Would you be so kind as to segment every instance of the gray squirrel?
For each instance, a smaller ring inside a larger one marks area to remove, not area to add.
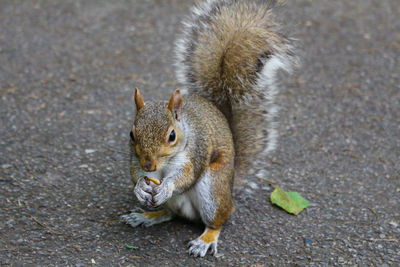
[[[183,85],[182,90],[175,90],[168,102],[145,102],[137,88],[135,92],[135,101],[136,109],[135,120],[130,133],[132,154],[131,159],[131,173],[135,187],[134,192],[140,203],[148,207],[162,207],[162,210],[124,215],[123,219],[133,227],[140,225],[149,226],[170,220],[176,215],[192,220],[199,220],[206,225],[204,233],[189,243],[189,253],[195,256],[204,257],[209,250],[213,254],[217,253],[217,242],[222,226],[234,210],[232,191],[234,175],[246,168],[254,155],[265,155],[274,149],[277,136],[274,119],[276,112],[274,98],[277,92],[275,84],[276,74],[279,69],[290,71],[296,60],[293,49],[292,40],[282,34],[272,12],[278,1],[270,0],[208,0],[192,8],[190,15],[183,24],[183,32],[176,44],[176,73],[178,81]]]

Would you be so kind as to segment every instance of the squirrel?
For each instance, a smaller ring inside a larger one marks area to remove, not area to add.
[[[234,177],[239,169],[246,169],[247,163],[254,160],[254,156],[266,154],[274,149],[276,136],[275,124],[276,108],[274,103],[276,74],[279,69],[290,71],[296,60],[294,53],[293,41],[282,34],[271,10],[281,1],[275,0],[208,0],[193,7],[189,16],[183,24],[184,30],[176,44],[176,75],[183,88],[173,92],[169,101],[145,102],[136,87],[134,96],[136,108],[135,120],[130,133],[131,159],[131,173],[134,184],[134,193],[141,204],[149,208],[162,207],[161,210],[139,213],[133,212],[122,217],[124,221],[134,227],[141,225],[149,226],[170,220],[176,216],[205,223],[205,230],[200,236],[189,243],[189,253],[195,256],[204,257],[208,251],[214,256],[217,252],[217,242],[222,227],[234,210],[232,194]]]

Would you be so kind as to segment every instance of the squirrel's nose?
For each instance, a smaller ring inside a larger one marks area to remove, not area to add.
[[[147,172],[151,172],[156,170],[156,166],[155,162],[150,160],[146,160],[144,163],[143,169]]]

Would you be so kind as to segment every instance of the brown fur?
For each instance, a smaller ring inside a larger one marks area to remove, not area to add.
[[[187,162],[183,167],[184,169],[180,178],[175,180],[174,183],[174,184],[177,189],[181,191],[185,191],[192,186],[192,185],[197,179],[197,177],[194,177],[193,172],[193,165],[191,162]]]
[[[220,227],[229,217],[233,209],[233,202],[231,192],[233,183],[234,165],[234,150],[231,132],[227,122],[218,109],[203,98],[192,95],[184,97],[184,106],[183,111],[190,114],[190,120],[194,126],[192,130],[198,139],[197,148],[193,147],[188,150],[194,152],[193,159],[197,161],[195,165],[200,169],[196,172],[201,175],[207,171],[209,172],[214,199],[216,206],[216,212],[212,221],[207,224],[212,227]],[[207,154],[199,157],[205,150]]]
[[[216,212],[212,222],[209,223],[213,227],[218,227],[222,226],[229,217],[234,208],[231,190],[232,190],[233,180],[234,171],[232,162],[227,164],[223,164],[219,170],[211,170],[211,175],[213,178],[213,184],[212,184],[214,200],[216,203]],[[229,160],[233,161],[233,156],[227,158]]]
[[[233,181],[233,177],[230,172],[233,170],[233,164],[234,152],[231,132],[226,120],[217,108],[208,101],[201,97],[193,95],[183,96],[183,102],[182,113],[191,126],[191,134],[197,138],[193,142],[189,142],[186,150],[189,154],[190,162],[185,165],[181,178],[175,181],[175,185],[177,189],[185,191],[207,171],[210,169],[212,173],[216,173],[217,177],[212,177],[212,180],[220,180],[217,184],[222,183],[228,185],[228,190],[224,190],[221,194],[231,194],[229,187]]]
[[[275,128],[273,114],[274,77],[268,77],[268,84],[259,84],[259,79],[266,67],[269,60],[273,57],[278,57],[284,64],[279,67],[289,70],[291,65],[297,61],[293,51],[292,41],[282,34],[272,12],[274,6],[281,1],[271,0],[254,0],[248,1],[227,0],[210,2],[205,9],[199,8],[195,14],[186,22],[181,42],[177,42],[178,77],[190,93],[201,95],[215,104],[224,114],[228,120],[233,133],[236,153],[236,164],[235,169],[242,175],[254,166],[254,156],[273,148],[274,144]]]
[[[163,215],[166,213],[166,210],[162,209],[164,210],[156,211],[142,213],[144,214],[142,215],[149,219],[155,218]]]
[[[216,240],[217,235],[220,233],[221,229],[221,227],[220,227],[216,229],[209,229],[204,233],[200,236],[200,239],[207,243],[215,242]]]
[[[135,88],[135,102],[137,110],[139,110],[144,107],[144,102],[140,93],[140,92],[138,88]]]
[[[200,96],[188,95],[179,100],[182,104],[182,115],[189,126],[190,124],[190,135],[196,138],[189,140],[185,150],[190,160],[184,166],[180,176],[175,179],[174,183],[175,187],[178,192],[183,192],[189,189],[201,177],[208,171],[210,174],[210,181],[216,207],[216,211],[211,220],[205,223],[211,227],[220,227],[228,219],[230,214],[233,210],[233,203],[231,193],[233,181],[234,159],[235,154],[231,132],[226,119],[217,108],[208,101]],[[164,163],[161,156],[170,154],[173,155],[173,147],[166,146],[166,135],[173,126],[177,134],[178,143],[182,138],[183,134],[178,127],[174,127],[175,122],[173,116],[173,112],[169,109],[175,106],[170,103],[176,102],[176,92],[174,92],[168,105],[164,102],[152,103],[147,103],[143,108],[138,111],[135,123],[135,149],[142,166],[144,161],[150,159],[155,162],[157,167]]]
[[[196,85],[199,89],[198,93],[213,101],[218,101],[221,99],[228,99],[231,101],[236,101],[248,96],[258,96],[258,92],[251,87],[256,83],[257,73],[260,69],[260,60],[273,54],[281,45],[283,37],[278,34],[276,30],[276,25],[273,21],[272,14],[268,6],[264,6],[245,3],[245,1],[236,1],[230,5],[220,7],[218,15],[214,16],[208,21],[209,29],[203,31],[197,35],[196,45],[193,54],[193,72]]]
[[[175,119],[179,120],[182,106],[182,97],[180,93],[180,90],[175,90],[172,95],[171,97],[167,108],[172,112],[173,112]]]
[[[136,185],[137,181],[137,176],[135,174],[135,169],[132,165],[130,169],[130,170],[132,182]]]
[[[133,145],[135,151],[139,158],[142,168],[145,166],[146,161],[150,161],[152,167],[158,168],[165,164],[168,157],[173,156],[176,147],[175,145],[182,137],[182,132],[175,125],[173,114],[169,111],[165,102],[149,102],[137,111],[136,120],[133,128],[135,133],[135,143]],[[174,127],[176,134],[176,141],[172,144],[167,144],[168,137],[167,134],[169,133],[170,127]]]

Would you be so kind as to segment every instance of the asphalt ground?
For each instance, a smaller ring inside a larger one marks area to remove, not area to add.
[[[282,74],[281,88],[277,101],[281,108],[279,119],[280,140],[278,148],[265,160],[265,164],[242,187],[235,190],[235,212],[224,228],[220,237],[218,257],[193,258],[188,255],[186,244],[203,232],[203,227],[180,219],[149,228],[132,228],[120,221],[120,216],[137,206],[129,173],[128,150],[129,132],[133,119],[133,88],[139,87],[145,99],[168,99],[172,90],[179,87],[174,77],[172,50],[181,19],[188,11],[193,2],[180,0],[94,1],[21,1],[1,0],[0,5],[0,87],[1,91],[0,160],[0,264],[16,266],[48,265],[71,266],[128,266],[242,266],[286,265],[305,266],[400,266],[400,94],[400,2],[391,0],[317,1],[304,0],[288,1],[286,7],[277,10],[289,34],[299,39],[298,50],[303,65],[292,75]],[[276,184],[287,190],[299,192],[310,201],[310,206],[298,216],[288,214],[270,203],[269,196]],[[126,248],[126,244],[137,246],[137,250]]]

